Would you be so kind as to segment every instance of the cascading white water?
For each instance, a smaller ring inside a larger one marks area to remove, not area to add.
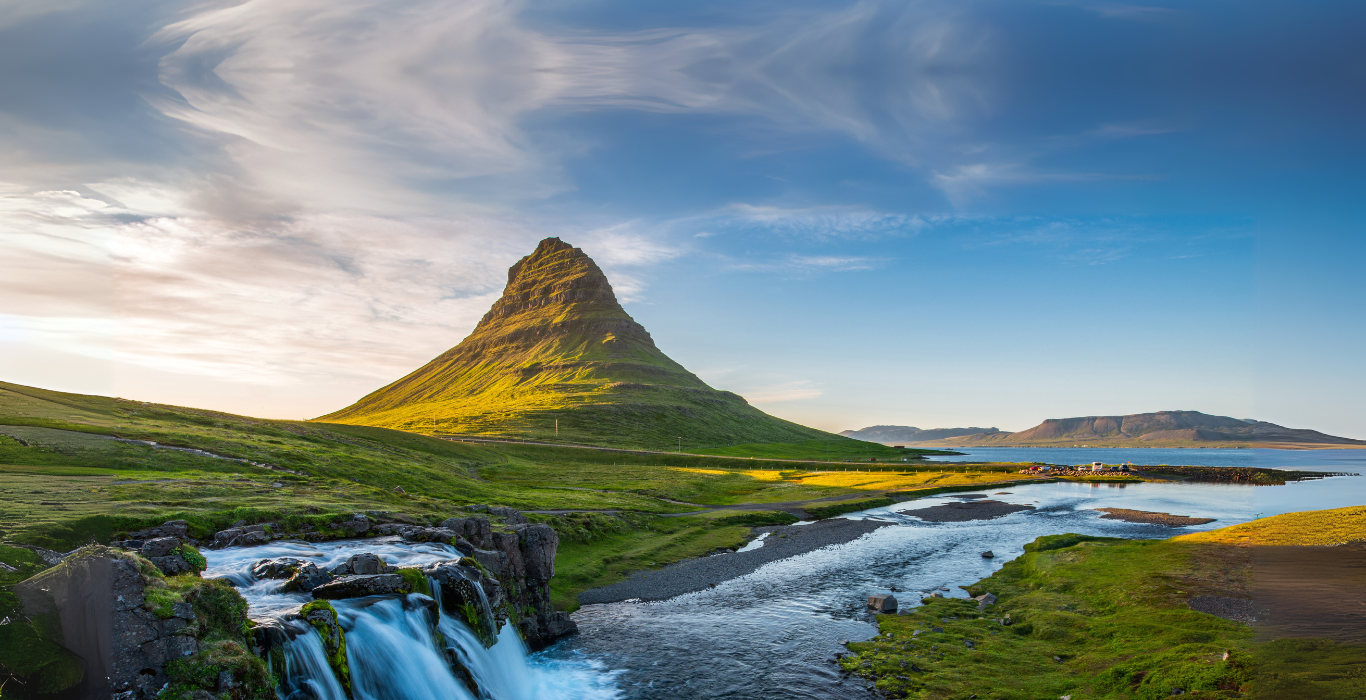
[[[325,649],[317,631],[307,624],[295,621],[286,627],[294,637],[285,647],[285,668],[277,694],[284,700],[347,700],[345,692],[330,670]]]
[[[416,593],[330,601],[344,633],[353,700],[610,700],[621,697],[613,673],[599,663],[585,660],[557,661],[531,656],[512,625],[487,630],[497,641],[488,649],[458,614],[443,614],[433,621],[438,605],[431,597]],[[451,547],[429,544],[410,546],[388,541],[353,541],[313,545],[295,542],[206,552],[211,566],[205,575],[229,579],[247,599],[254,619],[279,618],[311,599],[307,594],[282,592],[279,581],[257,581],[250,573],[251,565],[258,560],[283,556],[309,558],[331,567],[360,552],[375,552],[397,566],[418,566],[459,556]],[[307,623],[296,619],[282,624],[289,639],[284,648],[284,664],[277,693],[282,700],[347,700],[346,694],[329,663],[321,635]],[[474,679],[480,694],[474,695],[449,664],[445,649],[450,649]],[[494,617],[480,586],[474,585],[486,621]],[[445,645],[432,632],[434,622]],[[433,581],[433,593],[439,596],[439,586]]]
[[[452,672],[431,634],[428,610],[411,599],[427,597],[412,593],[404,598],[365,598],[333,602],[346,635],[348,663],[350,667],[353,696],[359,700],[474,700],[474,696]]]

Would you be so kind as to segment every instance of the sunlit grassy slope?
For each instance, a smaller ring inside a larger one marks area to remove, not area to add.
[[[1243,546],[1263,545],[1329,546],[1366,541],[1366,506],[1353,506],[1338,509],[1290,513],[1274,516],[1224,528],[1180,536],[1173,539],[1192,542],[1205,542]]]
[[[242,519],[264,520],[304,513],[350,513],[362,510],[401,512],[420,518],[446,516],[459,504],[488,503],[527,509],[585,509],[667,513],[691,509],[674,501],[714,505],[791,501],[864,491],[864,487],[802,482],[809,475],[788,462],[681,454],[650,454],[525,444],[464,444],[379,427],[259,419],[198,409],[56,392],[0,382],[0,538],[62,548],[172,517],[199,518],[206,527]],[[849,476],[864,481],[874,465],[834,465],[828,467],[866,470]],[[192,448],[243,461],[220,459],[165,446]],[[972,471],[992,468],[953,465],[952,469]],[[923,471],[932,479],[930,466],[908,466]],[[896,475],[879,471],[876,478],[887,479]],[[155,441],[156,447],[127,440]]]
[[[768,416],[734,393],[714,390],[658,349],[647,331],[632,319],[619,304],[606,277],[587,254],[552,237],[510,269],[506,291],[467,338],[421,368],[344,409],[322,417],[320,421],[371,425],[425,433],[449,433],[660,450],[675,450],[681,442],[691,448],[759,442],[787,443],[814,440],[860,443]]]

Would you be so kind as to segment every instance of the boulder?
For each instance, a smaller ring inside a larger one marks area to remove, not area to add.
[[[373,574],[371,575],[354,575],[342,577],[316,587],[311,592],[316,599],[339,599],[360,597],[364,596],[409,593],[410,589],[405,579],[397,574]]]
[[[873,595],[868,597],[868,607],[878,612],[887,613],[896,612],[898,604],[896,599],[893,595],[887,594],[881,594],[879,595]]]
[[[163,556],[147,557],[165,576],[173,576],[195,571],[194,567],[190,565],[184,557],[178,554]]]
[[[144,542],[140,549],[141,555],[149,559],[167,556],[181,544],[180,540],[174,537],[157,537]]]
[[[518,529],[519,547],[525,569],[525,577],[528,582],[549,582],[554,574],[554,560],[559,537],[549,525],[537,524]]]
[[[326,584],[332,580],[331,574],[324,568],[315,563],[309,562],[299,566],[297,572],[284,584],[283,591],[290,591],[310,592],[319,586]]]
[[[282,558],[260,560],[252,567],[252,575],[257,579],[289,579],[295,575],[301,566],[305,564],[303,560],[290,557],[280,557]]]
[[[254,546],[267,543],[270,538],[261,525],[238,528],[230,528],[216,533],[210,546],[214,548],[220,548],[244,546]]]
[[[360,553],[352,556],[344,563],[333,569],[332,574],[337,576],[350,575],[367,575],[385,573],[388,567],[385,561],[377,555],[372,553]]]
[[[141,540],[146,540],[164,537],[173,537],[182,540],[189,539],[189,529],[188,522],[184,520],[171,520],[163,523],[162,525],[135,532],[130,534],[130,539]]]
[[[976,597],[973,599],[978,601],[978,609],[983,610],[986,606],[993,605],[997,602],[998,599],[996,595],[990,593],[986,593]]]
[[[463,538],[479,549],[489,549],[494,548],[492,524],[485,518],[469,517],[467,518],[450,518],[442,522],[441,527],[452,531],[458,536]]]
[[[136,561],[126,554],[105,547],[91,546],[75,551],[60,564],[14,586],[13,590],[27,619],[46,620],[54,627],[43,631],[61,641],[61,646],[43,652],[62,664],[74,663],[75,672],[66,678],[76,684],[63,692],[62,697],[110,697],[120,693],[133,693],[131,697],[150,698],[169,680],[165,673],[165,663],[198,652],[198,641],[186,633],[195,616],[192,607],[185,603],[173,604],[169,618],[160,618],[144,607],[148,579],[143,576]],[[11,620],[8,634],[21,635],[23,622]],[[6,665],[20,660],[5,659]]]
[[[368,517],[363,513],[356,513],[351,518],[341,522],[338,526],[353,535],[358,535],[367,532],[371,529],[372,525]]]
[[[989,559],[994,557],[994,553],[989,550],[981,553],[981,557]]]

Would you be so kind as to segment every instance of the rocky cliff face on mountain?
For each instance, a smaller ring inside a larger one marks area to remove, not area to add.
[[[529,255],[510,267],[505,292],[466,339],[413,373],[318,421],[360,424],[422,432],[522,438],[614,446],[661,448],[682,441],[697,447],[754,442],[787,442],[831,437],[827,434],[769,416],[733,393],[715,390],[659,350],[648,332],[626,313],[616,298],[608,279],[588,255],[557,238],[547,238]]]
[[[1332,436],[1313,430],[1288,428],[1267,422],[1210,415],[1195,411],[1163,411],[1122,416],[1094,416],[1060,419],[1048,419],[1036,427],[1020,432],[981,433],[935,441],[938,446],[1009,445],[1057,446],[1071,447],[1075,445],[1148,447],[1222,444],[1234,446],[1269,444],[1320,446],[1343,446],[1366,445],[1366,441]]]
[[[838,433],[843,436],[855,439],[888,444],[915,444],[959,436],[1000,433],[997,428],[983,428],[977,427],[957,428],[924,429],[908,426],[878,425],[856,430],[848,430]]]

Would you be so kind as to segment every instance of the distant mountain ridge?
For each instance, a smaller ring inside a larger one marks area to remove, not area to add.
[[[838,433],[843,436],[866,441],[885,443],[912,444],[968,435],[983,434],[993,434],[1001,432],[996,428],[981,428],[977,427],[957,428],[921,429],[909,426],[879,425],[856,430],[848,430]]]
[[[1075,445],[1151,447],[1192,445],[1207,446],[1222,444],[1233,446],[1248,446],[1257,444],[1366,446],[1366,441],[1328,435],[1314,430],[1289,428],[1268,422],[1211,415],[1195,411],[1163,411],[1121,416],[1093,416],[1045,420],[1039,425],[1021,432],[982,433],[951,437],[934,441],[935,446],[996,446],[1019,445],[1071,447]]]
[[[510,268],[504,293],[465,339],[425,365],[343,409],[314,420],[367,425],[427,433],[451,433],[653,449],[832,439],[834,435],[769,416],[734,393],[716,390],[659,350],[648,332],[621,307],[605,274],[585,252],[556,238],[548,238]]]

